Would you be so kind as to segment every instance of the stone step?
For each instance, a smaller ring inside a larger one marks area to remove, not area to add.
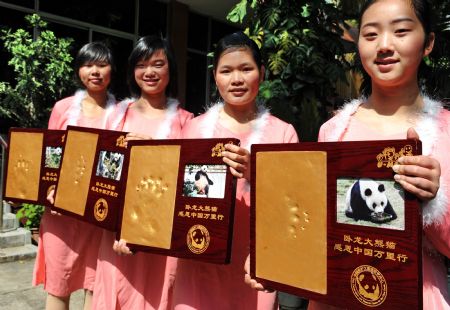
[[[0,263],[20,260],[31,259],[35,257],[36,257],[37,247],[34,245],[30,244],[26,244],[26,245],[18,247],[2,248],[0,250]]]
[[[26,245],[31,244],[31,234],[29,230],[20,227],[15,230],[0,233],[0,250],[7,248],[23,246]]]
[[[14,230],[19,227],[19,223],[17,218],[16,218],[15,214],[11,213],[7,213],[3,215],[3,226],[1,231],[5,232],[6,231]]]

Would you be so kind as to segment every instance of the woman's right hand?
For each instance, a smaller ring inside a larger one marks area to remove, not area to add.
[[[55,190],[53,189],[51,189],[48,194],[46,198],[47,198],[47,199],[50,203],[51,204],[53,205],[54,203],[54,198]]]
[[[127,245],[125,240],[123,239],[118,240],[120,241],[115,240],[113,246],[113,250],[119,255],[130,255],[134,254],[129,248]]]
[[[273,292],[273,290],[266,288],[260,283],[251,277],[250,272],[250,255],[248,255],[245,262],[244,268],[245,276],[244,274],[244,279],[245,283],[254,289],[255,289],[258,291],[269,292]]]
[[[50,203],[52,206],[54,203],[54,198],[55,190],[53,189],[51,190],[50,190],[48,195],[47,198],[47,199]],[[56,211],[52,210],[49,212],[53,215],[57,215],[59,216],[62,214]]]

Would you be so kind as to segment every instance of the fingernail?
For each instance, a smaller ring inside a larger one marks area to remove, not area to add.
[[[397,173],[399,170],[399,165],[395,164],[397,165],[395,165],[392,167],[393,171]]]
[[[394,180],[396,181],[400,181],[401,180],[401,176],[397,174],[394,175]]]

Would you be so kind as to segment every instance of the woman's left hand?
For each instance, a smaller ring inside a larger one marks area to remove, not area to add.
[[[435,159],[429,156],[418,155],[416,156],[404,156],[399,158],[397,162],[393,167],[393,169],[396,174],[394,178],[405,190],[412,193],[424,202],[432,199],[435,197],[440,186],[439,179],[440,181],[441,172],[440,163]],[[417,139],[419,138],[414,129],[410,128],[407,135],[408,139]]]
[[[118,240],[120,241],[115,240],[113,246],[113,250],[119,255],[132,255],[133,253],[129,248],[127,245],[126,241],[123,239]]]
[[[439,162],[435,159],[429,156],[418,155],[420,156],[406,156],[399,158],[397,162],[393,167],[395,173],[394,178],[405,190],[414,194],[423,201],[427,201],[433,199],[436,195],[439,188],[439,182],[441,171]]]
[[[125,138],[125,147],[127,147],[128,142],[134,140],[151,140],[152,138],[152,137],[145,135],[137,133],[128,133]]]
[[[230,168],[231,173],[238,178],[244,178],[250,182],[250,152],[242,147],[232,144],[225,144],[225,151],[222,152],[223,160]]]

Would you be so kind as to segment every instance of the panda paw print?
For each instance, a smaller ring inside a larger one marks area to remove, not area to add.
[[[16,174],[17,181],[19,184],[26,185],[29,178],[28,173],[29,173],[30,165],[30,161],[24,159],[22,155],[19,155],[19,157],[14,166],[14,170]],[[27,190],[28,186],[24,186],[21,188],[21,192],[19,195],[24,199],[27,195]]]
[[[289,219],[289,234],[292,238],[296,239],[299,233],[305,231],[310,221],[309,213],[301,210],[299,204],[295,201],[288,197],[285,197],[286,205],[288,209]]]
[[[140,211],[134,211],[131,215],[134,221],[139,221],[139,216],[137,212],[142,212],[143,215],[147,209],[151,208],[153,204],[157,203],[155,200],[160,198],[168,189],[168,185],[163,182],[162,178],[156,178],[152,176],[148,177],[143,177],[136,187],[136,191],[138,192],[138,200],[136,206]],[[158,230],[158,223],[151,219],[145,219],[145,226],[141,227],[151,235],[155,234]]]
[[[15,171],[21,174],[27,174],[29,170],[29,168],[30,162],[25,159],[24,159],[22,155],[19,155],[19,159],[18,159],[14,168]]]
[[[163,182],[162,178],[155,178],[151,176],[149,177],[144,177],[139,183],[136,188],[137,192],[142,192],[142,193],[146,192],[149,193],[156,198],[160,198],[168,189],[168,185],[167,184],[163,184]]]
[[[74,179],[74,183],[77,184],[80,182],[85,172],[86,168],[86,161],[82,155],[77,161],[76,164],[75,175]]]

